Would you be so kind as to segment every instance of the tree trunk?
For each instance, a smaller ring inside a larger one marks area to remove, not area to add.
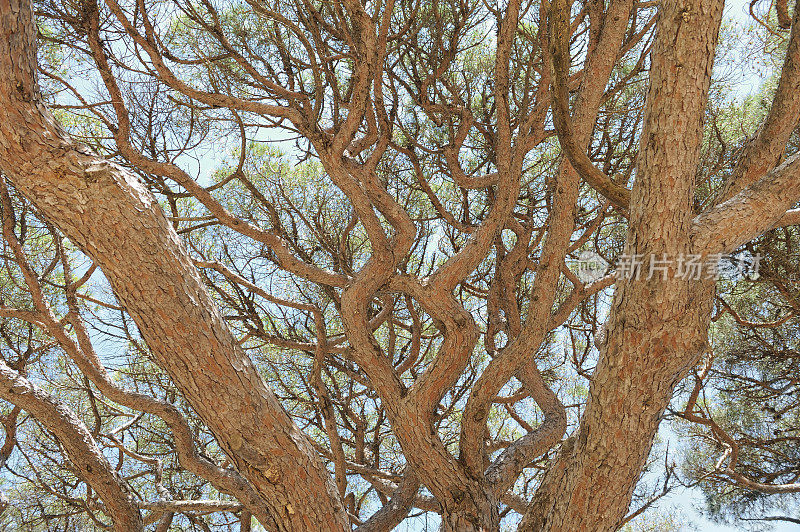
[[[498,506],[491,493],[488,489],[478,496],[470,495],[465,491],[463,499],[456,501],[456,507],[446,507],[441,515],[440,532],[492,532],[499,529],[499,520]]]
[[[100,266],[119,300],[135,322],[160,366],[165,369],[233,462],[260,495],[279,530],[348,530],[348,519],[329,474],[307,437],[294,425],[225,324],[219,310],[205,288],[182,242],[169,224],[154,197],[132,173],[103,160],[70,139],[53,118],[41,100],[36,77],[36,33],[30,0],[0,0],[0,169],[23,195]]]
[[[658,31],[652,52],[651,82],[630,211],[630,228],[625,255],[642,254],[641,278],[619,282],[608,324],[608,334],[591,382],[587,407],[576,435],[565,445],[556,463],[547,473],[519,528],[526,531],[615,530],[625,515],[663,413],[672,396],[673,390],[705,349],[714,291],[713,282],[683,279],[677,270],[678,259],[691,252],[691,224],[694,214],[692,208],[706,102],[723,5],[722,0],[665,0],[660,7]],[[648,280],[649,258],[659,259],[672,260],[666,280],[661,272]]]

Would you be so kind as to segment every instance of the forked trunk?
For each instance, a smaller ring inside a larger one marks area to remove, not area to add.
[[[691,232],[695,179],[714,54],[722,13],[723,1],[665,0],[660,6],[658,30],[651,55],[651,82],[630,209],[630,233],[618,272],[632,278],[618,283],[606,336],[591,383],[587,407],[576,435],[565,445],[555,465],[548,471],[519,529],[529,531],[604,531],[617,529],[628,510],[632,494],[658,428],[661,415],[669,403],[677,383],[684,377],[705,349],[714,289],[713,281],[694,280],[695,272],[686,272],[688,256],[692,251]],[[637,260],[642,262],[638,273],[632,268]],[[650,277],[651,261],[659,266]]]
[[[448,507],[442,512],[440,530],[442,532],[493,532],[499,529],[499,519],[498,507],[490,493],[484,493],[483,497],[471,496],[465,493],[463,499],[455,502],[455,507]]]

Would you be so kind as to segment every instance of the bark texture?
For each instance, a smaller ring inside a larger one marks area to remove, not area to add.
[[[33,384],[18,372],[0,360],[0,397],[29,412],[43,426],[54,434],[64,448],[67,456],[74,466],[75,473],[100,495],[106,511],[112,518],[114,529],[120,532],[139,532],[144,530],[142,519],[133,494],[105,457],[84,423],[67,407]]]
[[[36,32],[29,0],[1,0],[0,5],[0,168],[16,188],[102,268],[116,295],[133,318],[160,366],[165,368],[236,466],[261,496],[279,530],[344,530],[349,524],[330,476],[305,435],[295,426],[228,329],[199,276],[182,242],[166,219],[154,197],[132,173],[102,159],[70,139],[41,102],[36,75]]]
[[[592,378],[587,406],[577,434],[566,444],[557,463],[549,470],[523,520],[521,531],[616,530],[624,517],[662,415],[671,398],[674,387],[704,350],[712,302],[707,285],[675,278],[672,270],[668,278],[634,279],[618,284],[608,327],[608,335]],[[661,3],[657,34],[652,53],[651,81],[630,212],[631,228],[625,250],[630,255],[677,257],[689,251],[695,178],[714,54],[724,2],[670,1]]]
[[[64,11],[41,9],[79,42],[70,49],[95,69],[103,84],[81,107],[103,124],[121,159],[141,173],[173,211],[169,220],[134,172],[100,158],[66,134],[42,102],[36,79],[36,32],[29,0],[0,0],[0,172],[102,269],[125,312],[133,318],[156,359],[214,435],[236,468],[217,465],[200,455],[188,423],[171,403],[120,387],[103,366],[81,321],[77,289],[90,278],[72,284],[67,257],[38,279],[16,240],[17,258],[36,310],[0,307],[0,315],[43,328],[103,396],[136,411],[157,415],[167,423],[183,468],[239,501],[163,501],[138,505],[151,511],[144,524],[167,530],[175,515],[205,508],[240,512],[244,530],[252,514],[269,530],[391,530],[415,508],[440,514],[444,532],[498,531],[502,505],[524,515],[521,531],[613,530],[621,526],[664,410],[677,384],[705,352],[715,281],[681,276],[681,257],[728,252],[773,227],[797,222],[800,193],[800,154],[778,164],[800,117],[800,15],[795,11],[788,52],[772,110],[716,200],[695,197],[706,158],[700,151],[724,0],[550,0],[510,0],[496,10],[482,3],[376,2],[275,3],[291,14],[277,13],[268,2],[248,0],[242,24],[230,26],[226,3],[169,1],[222,55],[183,57],[192,46],[176,50],[153,3],[87,0]],[[628,230],[624,256],[641,258],[641,269],[618,283],[593,376],[573,344],[574,369],[592,382],[578,431],[549,459],[569,427],[564,391],[555,392],[536,362],[556,327],[575,319],[598,326],[601,305],[586,299],[615,283],[614,275],[587,283],[567,265],[587,247],[616,255],[620,232]],[[191,112],[240,130],[242,149],[237,169],[208,188],[195,181],[152,131],[142,131],[142,114],[159,122],[162,90],[175,94]],[[317,167],[299,192],[251,172],[247,141],[261,136],[263,123],[300,135]],[[314,444],[288,416],[224,321],[243,331],[243,346],[268,345],[307,357],[310,366],[279,367],[282,401],[315,432]],[[135,508],[111,472],[104,499],[120,530],[136,526]],[[496,33],[475,78],[465,69],[475,32],[495,24]],[[525,468],[550,466],[530,504],[511,492]],[[102,460],[74,422],[66,433],[74,456]],[[4,396],[21,401],[31,387],[0,365]],[[363,503],[354,474],[371,484],[385,505],[370,517]],[[502,405],[522,430],[508,441],[493,417]],[[217,255],[216,240],[233,233],[245,258]],[[5,243],[15,242],[12,198],[3,187]],[[273,295],[267,287],[276,272],[297,283],[297,293]],[[65,293],[68,311],[62,319],[43,293],[45,284]],[[539,156],[551,150],[550,108],[561,148],[539,176]],[[536,427],[513,407],[531,398],[542,412]],[[56,419],[44,396],[23,406],[45,421]],[[326,218],[331,204],[352,209],[345,228]],[[650,81],[643,118],[637,86],[647,75]],[[669,260],[666,274],[647,275],[650,261]],[[217,290],[227,315],[223,317],[203,283]],[[450,241],[441,262],[428,245]],[[250,36],[249,16],[271,31]],[[188,253],[178,234],[202,243]],[[63,270],[66,284],[47,280]],[[146,99],[138,87],[157,87]],[[222,197],[241,193],[241,205]],[[414,41],[432,32],[434,41]]]

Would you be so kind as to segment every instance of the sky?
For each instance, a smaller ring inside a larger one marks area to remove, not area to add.
[[[687,518],[687,530],[692,526],[702,532],[730,532],[744,530],[744,527],[717,524],[705,518],[699,510],[703,502],[702,495],[698,489],[683,489],[667,497],[658,505],[662,510],[673,511]],[[742,71],[743,75],[735,92],[738,98],[743,98],[758,91],[767,73],[754,70]],[[741,24],[748,24],[751,20],[749,13],[750,0],[726,0],[725,17]],[[774,532],[800,532],[800,525],[788,523],[775,524],[771,529]]]
[[[667,513],[679,516],[681,521],[686,523],[685,530],[698,530],[702,532],[732,532],[744,529],[741,527],[716,524],[702,516],[701,508],[703,503],[702,494],[696,489],[683,489],[675,492],[658,502],[657,508],[660,513]],[[737,99],[745,97],[757,91],[764,79],[766,73],[760,72],[755,68],[742,69],[736,83],[734,94]],[[438,518],[434,515],[426,514],[419,517],[409,519],[396,529],[399,532],[419,532],[429,530],[433,531],[438,529]],[[726,5],[726,17],[741,24],[747,24],[750,19],[748,11],[749,0],[727,0]],[[197,160],[197,174],[201,181],[207,178],[210,173],[220,162],[223,154],[216,152],[208,152]],[[773,532],[800,532],[800,526],[785,523],[776,525],[772,528]],[[663,429],[660,435],[665,439],[676,438],[675,434],[670,434],[668,429]],[[114,348],[108,345],[106,351],[110,354]],[[98,337],[98,343],[103,341]]]
[[[703,496],[698,488],[676,490],[659,501],[653,509],[661,515],[669,514],[677,517],[679,522],[685,523],[681,530],[693,530],[703,532],[734,532],[744,530],[741,526],[713,523],[702,514]],[[733,73],[733,96],[739,101],[758,91],[768,74],[757,65],[744,65],[740,63],[727,67],[735,69]],[[394,530],[398,532],[418,532],[438,530],[438,516],[431,514],[424,515],[408,519]],[[751,0],[726,0],[725,19],[740,24],[749,24],[751,20],[748,7]],[[788,523],[778,523],[768,530],[775,532],[800,532],[800,526]],[[677,447],[677,436],[667,428],[662,428],[660,435],[664,440],[672,440],[671,448]],[[215,162],[213,157],[201,158],[201,174],[213,167]]]
[[[703,496],[698,488],[677,490],[660,500],[656,506],[658,514],[668,513],[679,517],[678,521],[686,523],[680,530],[693,530],[701,532],[734,532],[745,530],[743,526],[713,523],[702,514]],[[758,91],[768,73],[753,67],[739,70],[733,93],[735,98],[742,99]],[[751,20],[748,7],[751,0],[726,0],[725,19],[741,24],[749,24]],[[396,529],[397,532],[417,532],[438,530],[438,519],[432,515],[426,515],[408,520]],[[772,526],[771,532],[800,532],[800,525],[788,523],[780,523]],[[661,434],[662,438],[675,440],[676,436],[667,429],[662,429]]]

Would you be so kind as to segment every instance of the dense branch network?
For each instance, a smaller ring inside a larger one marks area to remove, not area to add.
[[[443,530],[495,530],[505,518],[526,530],[570,529],[578,521],[553,501],[605,461],[606,436],[589,428],[627,420],[629,401],[642,442],[629,450],[614,508],[584,525],[594,530],[617,528],[645,511],[672,488],[674,466],[656,491],[633,491],[675,384],[696,368],[667,415],[694,422],[690,436],[721,452],[695,480],[765,493],[798,492],[798,459],[785,457],[798,438],[797,365],[798,283],[780,276],[797,265],[799,180],[795,132],[800,116],[800,11],[780,2],[770,29],[787,45],[776,93],[760,127],[742,144],[747,117],[714,115],[725,99],[709,88],[723,2],[512,0],[502,5],[465,0],[183,2],[118,1],[15,2],[0,7],[2,43],[0,69],[4,127],[0,128],[3,230],[0,396],[10,404],[2,420],[7,439],[0,460],[21,484],[47,494],[47,503],[16,509],[18,522],[65,520],[124,530],[250,526],[253,517],[269,530],[301,530],[314,518],[319,529],[388,530],[419,511],[439,514]],[[738,278],[728,287],[671,280],[660,287],[623,281],[610,270],[588,280],[574,265],[589,251],[610,266],[631,252],[713,255],[745,252],[770,256],[757,283]],[[783,424],[773,439],[720,422],[700,394],[712,391],[773,402]],[[708,357],[711,322],[746,338],[753,351],[712,344]],[[696,327],[695,335],[636,325],[651,310],[652,320]],[[747,290],[770,294],[770,309],[748,307]],[[40,465],[63,452],[70,462],[51,473]],[[787,365],[753,378],[749,371],[778,359]],[[649,387],[657,376],[652,401],[638,398],[637,378]],[[765,453],[773,470],[757,465]],[[624,407],[603,400],[624,396]],[[39,80],[33,70],[37,40]]]

